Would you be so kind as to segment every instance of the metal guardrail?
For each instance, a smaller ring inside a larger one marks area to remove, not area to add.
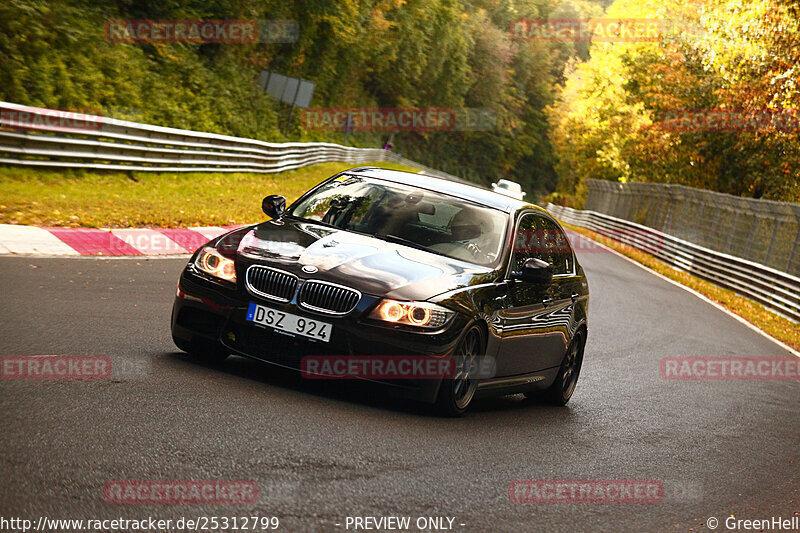
[[[800,276],[800,204],[742,197],[673,184],[633,182],[623,183],[604,180],[587,179],[588,193],[584,208],[647,226],[716,251],[760,263],[796,276]]]
[[[709,249],[643,225],[589,210],[580,210],[548,204],[547,209],[556,217],[566,223],[586,228],[614,240],[651,254],[677,270],[686,272],[756,301],[768,309],[795,322],[800,322],[800,278],[765,265]]]
[[[422,169],[426,174],[456,180],[460,179],[424,166],[382,149],[358,148],[323,142],[303,143],[274,143],[244,138],[143,124],[94,115],[88,115],[0,102],[0,164],[60,168],[74,168],[131,171],[183,172],[240,172],[275,173],[323,162],[344,162],[358,164],[371,161],[393,161]]]
[[[0,164],[63,168],[82,168],[129,171],[186,172],[242,172],[275,173],[323,162],[339,161],[357,164],[370,161],[392,161],[423,169],[427,175],[463,181],[456,177],[424,166],[382,149],[353,148],[332,143],[274,143],[237,137],[156,126],[91,115],[78,115],[59,111],[0,102]],[[759,263],[712,250],[637,223],[592,211],[579,211],[549,204],[548,209],[565,222],[585,227],[616,240],[651,253],[668,264],[760,302],[766,307],[794,321],[800,321],[800,278]],[[612,197],[598,195],[604,185],[588,179],[590,188],[589,203],[610,204]],[[614,209],[625,206],[626,215],[647,216],[628,198],[625,203],[615,202]],[[775,225],[769,247],[773,248],[778,231]],[[796,239],[788,263],[792,266],[797,246]],[[651,212],[655,220],[662,216],[663,208]],[[673,218],[669,209],[665,217],[668,222]],[[756,229],[751,229],[750,238],[751,243]],[[646,207],[653,205],[651,197]]]

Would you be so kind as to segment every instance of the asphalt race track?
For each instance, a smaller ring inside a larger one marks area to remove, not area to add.
[[[215,368],[193,362],[173,346],[169,332],[169,317],[177,279],[186,259],[121,259],[6,257],[0,259],[0,355],[104,355],[113,362],[110,380],[0,380],[0,469],[2,476],[0,515],[30,518],[171,518],[207,516],[278,516],[281,531],[344,531],[347,516],[454,516],[454,531],[708,531],[706,519],[791,517],[800,514],[800,383],[796,381],[675,381],[660,377],[659,359],[670,356],[786,356],[787,351],[695,296],[610,253],[591,252],[580,255],[591,285],[591,310],[586,358],[576,392],[567,408],[552,408],[526,402],[519,396],[477,401],[465,419],[440,419],[423,406],[391,400],[371,386],[310,381],[235,356]],[[111,480],[221,480],[254,480],[259,486],[258,502],[244,505],[129,505],[106,503],[101,490]],[[663,481],[663,500],[653,503],[512,503],[508,484],[517,479],[643,479]]]

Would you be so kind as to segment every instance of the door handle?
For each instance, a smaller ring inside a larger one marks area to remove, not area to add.
[[[573,293],[571,296],[571,298],[573,302],[573,304],[580,295],[578,294],[580,293]]]
[[[542,303],[546,306],[552,303],[553,302],[553,298],[547,298],[542,300]]]

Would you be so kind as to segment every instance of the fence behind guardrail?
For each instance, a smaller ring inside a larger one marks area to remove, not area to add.
[[[589,210],[579,210],[548,204],[547,209],[555,216],[564,222],[592,230],[601,235],[651,254],[677,270],[684,271],[761,303],[764,307],[796,322],[800,322],[800,278],[758,263],[712,250],[645,226],[619,218]]]
[[[791,274],[800,276],[800,204],[740,197],[678,185],[634,182],[624,183],[587,179],[589,191],[585,208],[643,225],[713,250],[754,261]]]

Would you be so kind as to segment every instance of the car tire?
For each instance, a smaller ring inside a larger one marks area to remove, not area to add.
[[[485,341],[483,331],[479,326],[473,325],[465,333],[454,352],[454,356],[456,368],[454,377],[442,380],[436,404],[439,414],[450,417],[456,417],[461,416],[465,413],[477,390],[478,380],[470,375],[478,368],[478,359],[485,350]]]
[[[551,386],[544,390],[525,394],[527,398],[541,401],[556,406],[563,406],[569,401],[574,392],[581,368],[583,359],[586,336],[584,330],[580,328],[573,338],[565,355],[556,378]]]
[[[231,353],[222,345],[213,341],[194,337],[189,341],[173,336],[173,340],[176,346],[181,350],[187,353],[194,358],[205,363],[216,363],[225,360]]]

